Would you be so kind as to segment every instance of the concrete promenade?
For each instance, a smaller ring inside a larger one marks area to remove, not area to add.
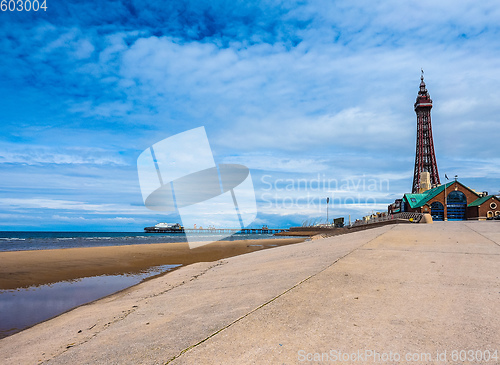
[[[193,264],[120,293],[74,310],[0,341],[0,364],[283,364],[370,364],[379,356],[379,364],[500,364],[500,222],[440,222],[432,224],[394,225],[255,252],[211,263]],[[454,350],[474,350],[474,355],[467,353],[470,360],[453,362]],[[498,351],[498,360],[477,361],[477,357],[488,353]],[[340,351],[356,361],[335,360]]]

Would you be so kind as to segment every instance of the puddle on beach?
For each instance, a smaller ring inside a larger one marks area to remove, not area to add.
[[[146,278],[170,271],[182,265],[162,265],[150,269],[144,272],[137,274],[107,275],[83,278],[71,281],[65,281],[52,284],[13,290],[0,290],[0,339],[21,331],[22,330],[56,316],[78,306],[88,303],[119,291],[139,283]]]

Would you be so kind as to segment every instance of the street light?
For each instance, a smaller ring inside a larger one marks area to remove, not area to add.
[[[444,191],[445,199],[444,201],[445,203],[443,211],[443,220],[446,221],[447,221],[447,201],[446,186],[447,182],[445,180],[445,186]],[[449,179],[445,173],[445,176],[446,180],[450,180]]]
[[[329,197],[326,198],[327,208],[327,225],[329,222],[329,213],[328,215],[329,211],[328,213],[329,203]]]

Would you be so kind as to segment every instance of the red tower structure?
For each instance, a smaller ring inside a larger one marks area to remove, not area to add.
[[[430,175],[430,182],[432,187],[439,185],[440,182],[434,149],[432,133],[431,116],[432,101],[426,88],[422,69],[420,88],[414,105],[414,109],[417,115],[417,130],[416,151],[414,173],[412,193],[419,193],[421,172],[427,171]]]

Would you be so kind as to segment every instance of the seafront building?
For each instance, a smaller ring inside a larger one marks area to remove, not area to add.
[[[414,108],[417,115],[417,136],[414,175],[412,187],[412,193],[408,193],[388,206],[388,214],[404,212],[430,213],[434,221],[453,220],[482,220],[495,218],[500,216],[500,199],[496,196],[490,195],[486,192],[478,192],[464,185],[457,180],[444,184],[440,183],[432,136],[431,115],[432,101],[426,87],[422,71],[420,87]]]
[[[434,221],[453,220],[482,220],[495,217],[500,216],[500,201],[496,196],[487,194],[487,192],[478,193],[458,181],[454,181],[436,187],[418,194],[404,194],[401,204],[402,211],[424,213],[430,213]]]

